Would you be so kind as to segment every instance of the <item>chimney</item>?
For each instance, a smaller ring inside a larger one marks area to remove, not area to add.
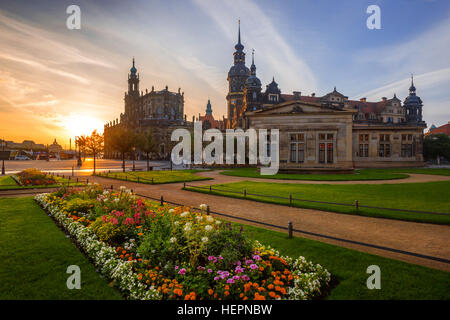
[[[386,101],[388,99],[386,97],[382,97],[382,101]]]
[[[360,99],[360,102],[366,102],[366,97],[364,97]]]

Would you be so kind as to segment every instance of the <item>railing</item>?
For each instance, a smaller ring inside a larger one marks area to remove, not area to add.
[[[394,211],[399,212],[416,213],[438,215],[445,215],[449,217],[450,213],[438,212],[416,210],[393,208],[379,207],[377,206],[361,205],[358,200],[355,200],[353,204],[314,200],[297,198],[292,197],[292,193],[287,197],[272,195],[262,194],[248,193],[246,189],[241,192],[233,190],[227,190],[223,189],[215,188],[211,185],[207,186],[200,186],[190,185],[185,183],[183,187],[188,187],[209,190],[209,193],[215,191],[236,194],[242,195],[244,198],[248,196],[286,200],[288,200],[290,206],[294,205],[294,201],[314,203],[334,205],[340,206],[353,207],[357,212],[361,208],[375,209],[380,210]]]

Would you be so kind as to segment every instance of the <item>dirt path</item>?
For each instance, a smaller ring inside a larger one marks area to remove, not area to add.
[[[291,220],[295,229],[311,232],[337,238],[360,242],[439,258],[450,260],[450,227],[446,226],[369,217],[341,214],[308,209],[297,208],[217,196],[181,190],[183,183],[179,183],[156,185],[148,185],[96,177],[91,179],[108,187],[112,185],[116,189],[122,184],[132,189],[135,193],[152,197],[159,198],[163,195],[165,200],[191,206],[197,206],[202,203],[208,204],[211,210],[237,217],[245,218],[276,225],[287,226]],[[410,255],[327,238],[297,233],[298,236],[317,240],[383,256],[439,269],[450,271],[450,264],[448,263]],[[192,182],[188,184],[197,185],[206,185],[212,183],[221,183],[250,180],[246,178],[225,176],[214,172],[205,172],[201,175],[212,177],[217,180]],[[414,177],[419,175],[412,175],[410,182],[440,181],[441,176]],[[295,183],[318,183],[315,181],[301,182]],[[280,229],[265,227],[273,230],[280,231]],[[277,180],[269,180],[269,182],[277,182]],[[258,181],[266,181],[261,179],[254,179]],[[376,184],[380,181],[371,181]],[[399,179],[394,183],[400,183]]]

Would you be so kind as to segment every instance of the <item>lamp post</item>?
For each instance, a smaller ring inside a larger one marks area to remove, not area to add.
[[[135,171],[135,153],[136,147],[133,146],[132,148],[133,152],[132,159],[133,157],[133,166],[132,171]]]
[[[2,175],[5,175],[5,166],[4,159],[2,159]],[[6,143],[5,140],[2,140],[2,151],[6,151],[5,150]]]

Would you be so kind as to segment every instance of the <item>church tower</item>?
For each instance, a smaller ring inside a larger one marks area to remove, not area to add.
[[[244,47],[241,43],[240,28],[240,22],[239,20],[238,33],[238,42],[235,46],[234,59],[234,65],[230,69],[228,73],[228,79],[229,89],[227,97],[226,96],[227,101],[228,123],[227,128],[233,128],[236,122],[238,117],[241,115],[243,106],[244,88],[245,83],[250,74],[250,70],[245,66],[245,58]]]
[[[138,102],[140,94],[139,93],[139,75],[135,66],[135,60],[133,56],[132,66],[128,75],[128,90],[125,94],[125,111],[124,116],[126,120],[131,121],[135,120],[139,117]]]
[[[411,74],[411,85],[409,89],[410,95],[405,99],[404,103],[405,113],[406,122],[413,123],[423,123],[422,116],[422,106],[423,106],[421,98],[416,95],[416,89],[413,82],[413,77]]]

